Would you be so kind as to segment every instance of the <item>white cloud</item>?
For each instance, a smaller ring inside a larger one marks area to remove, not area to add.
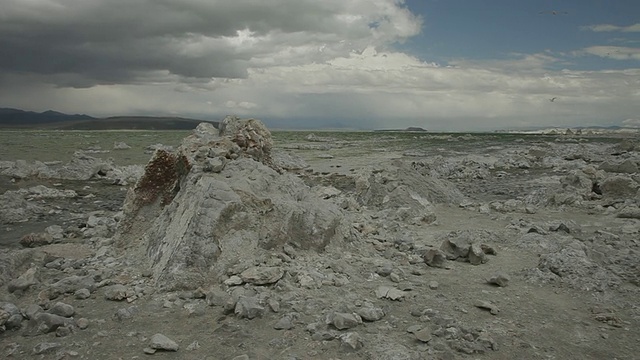
[[[617,60],[640,60],[640,48],[636,48],[616,46],[593,46],[584,49],[578,53],[594,55],[606,58],[609,58]]]
[[[620,26],[608,24],[602,24],[586,26],[582,27],[583,30],[588,30],[596,32],[612,32],[616,31],[623,32],[640,32],[640,22],[632,25],[626,26]]]
[[[401,0],[233,0],[140,0],[133,2],[122,0],[4,0],[0,28],[0,49],[11,49],[15,58],[0,57],[0,105],[41,111],[49,109],[102,116],[129,114],[163,115],[167,113],[218,120],[230,112],[242,116],[288,121],[290,126],[323,126],[328,123],[358,128],[420,126],[440,130],[471,130],[524,125],[581,125],[614,123],[637,118],[640,95],[640,70],[580,71],[556,70],[564,61],[550,52],[534,54],[513,54],[510,59],[497,61],[452,60],[446,68],[393,49],[395,44],[421,32],[422,19],[410,13]],[[638,49],[622,47],[589,47],[574,55],[608,55],[637,59]]]

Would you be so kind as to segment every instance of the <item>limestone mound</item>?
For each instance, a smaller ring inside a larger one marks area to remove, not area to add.
[[[191,135],[184,139],[176,153],[158,149],[145,168],[145,172],[134,188],[130,189],[124,204],[124,217],[115,236],[117,247],[138,259],[144,259],[140,265],[151,270],[157,286],[168,289],[191,289],[216,280],[231,266],[248,259],[258,259],[268,251],[289,244],[300,249],[323,250],[331,241],[338,240],[346,233],[341,225],[342,213],[335,205],[319,198],[296,176],[283,172],[272,163],[270,152],[272,142],[269,131],[259,120],[228,117],[222,124],[220,133],[208,124],[201,124]],[[209,166],[213,161],[219,166]]]

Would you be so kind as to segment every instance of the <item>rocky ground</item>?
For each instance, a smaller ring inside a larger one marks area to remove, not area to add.
[[[640,261],[638,175],[640,155],[636,139],[563,136],[555,138],[528,137],[496,142],[479,136],[422,134],[404,147],[385,147],[385,142],[364,137],[340,139],[313,135],[278,145],[260,122],[228,118],[216,129],[202,125],[176,149],[160,147],[147,166],[122,166],[78,152],[70,162],[0,161],[0,270],[0,355],[9,359],[134,359],[148,357],[183,359],[636,359],[640,351]]]

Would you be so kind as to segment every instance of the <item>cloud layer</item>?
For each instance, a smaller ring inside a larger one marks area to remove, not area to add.
[[[507,60],[479,62],[459,59],[442,66],[399,51],[395,45],[421,33],[424,19],[409,11],[401,0],[235,0],[4,0],[0,12],[0,47],[7,56],[0,56],[0,105],[37,110],[54,109],[67,112],[85,112],[96,116],[126,114],[171,114],[215,119],[231,113],[266,119],[286,127],[334,126],[369,128],[417,126],[445,130],[471,130],[534,125],[587,125],[620,122],[638,117],[640,70],[574,71],[568,56],[546,52],[534,54],[514,54]],[[596,56],[638,62],[639,49],[596,45],[575,52],[574,56]],[[593,31],[632,31],[633,26],[595,25]]]

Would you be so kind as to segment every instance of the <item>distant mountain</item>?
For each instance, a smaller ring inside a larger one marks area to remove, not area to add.
[[[83,114],[78,114],[70,115],[50,110],[40,113],[9,108],[0,108],[0,127],[32,127],[35,125],[42,125],[67,121],[85,121],[93,119],[93,117]]]
[[[116,117],[110,117],[102,119],[97,119],[86,121],[64,123],[56,126],[57,129],[66,130],[112,130],[116,129],[137,130],[188,130],[195,129],[197,125],[203,122],[210,122],[217,128],[218,122],[176,117],[158,117],[136,116],[120,116]]]
[[[0,108],[0,128],[23,129],[80,130],[185,130],[195,129],[200,122],[210,122],[217,128],[218,122],[176,117],[125,116],[102,118],[97,118],[82,114],[78,114],[70,115],[51,110],[46,111],[41,113],[9,108]]]

